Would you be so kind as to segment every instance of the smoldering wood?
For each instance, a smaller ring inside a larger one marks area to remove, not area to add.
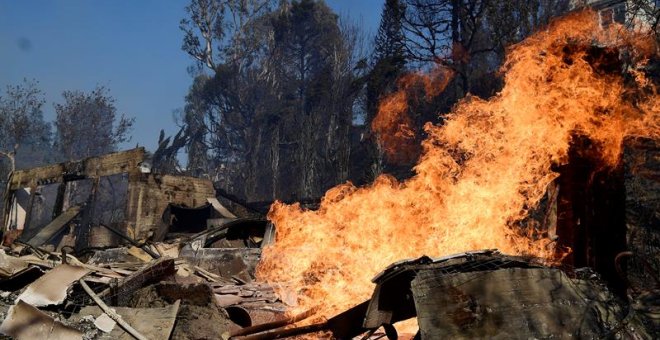
[[[24,242],[33,246],[38,247],[42,245],[50,240],[59,232],[73,219],[79,214],[80,210],[80,206],[73,206],[68,209],[54,219],[47,225],[39,230],[36,235],[28,239],[24,240]]]

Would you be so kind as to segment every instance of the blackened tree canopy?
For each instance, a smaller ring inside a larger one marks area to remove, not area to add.
[[[272,2],[262,1],[265,7],[248,6],[245,19],[222,37],[216,35],[211,44],[222,47],[213,58],[213,71],[196,75],[187,97],[182,119],[188,139],[189,165],[196,168],[207,167],[211,176],[221,188],[254,201],[268,201],[276,198],[287,200],[320,197],[326,189],[347,179],[352,115],[352,109],[359,91],[355,74],[357,65],[355,32],[342,22],[323,1],[303,0],[299,1],[282,1],[271,9]],[[184,30],[196,35],[203,46],[205,28],[195,27],[196,18],[182,20],[187,25]],[[199,62],[200,50],[188,49],[184,40],[184,50]],[[226,10],[232,12],[229,1],[223,2]],[[207,2],[192,0],[196,7]],[[225,17],[215,19],[227,21],[229,17],[225,12]]]
[[[43,92],[38,87],[38,83],[33,80],[25,80],[20,84],[7,86],[4,93],[0,93],[0,151],[5,157],[5,161],[9,161],[8,168],[20,168],[40,165],[47,161],[50,154],[51,125],[43,120],[43,107],[45,101]]]
[[[367,88],[367,123],[371,120],[375,114],[381,97],[389,93],[394,89],[396,81],[405,71],[406,59],[406,44],[403,26],[403,22],[405,14],[405,7],[401,0],[386,0],[383,9],[377,34],[375,38],[374,50],[372,58],[373,67],[370,73]]]
[[[108,94],[108,90],[103,87],[97,87],[89,93],[78,91],[64,91],[62,95],[64,100],[63,104],[55,104],[56,118],[55,124],[56,130],[54,145],[60,153],[62,158],[66,160],[72,160],[95,156],[110,152],[115,151],[119,144],[130,140],[129,132],[134,122],[134,118],[128,118],[124,115],[119,115],[115,106],[115,99]]]

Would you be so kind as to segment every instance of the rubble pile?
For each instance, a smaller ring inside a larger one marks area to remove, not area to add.
[[[13,172],[10,177],[5,195],[3,237],[0,252],[0,314],[0,333],[18,339],[138,338],[143,339],[213,339],[228,338],[232,331],[260,323],[284,319],[288,307],[268,284],[254,282],[255,268],[260,258],[262,246],[272,241],[274,234],[273,228],[262,216],[246,213],[242,207],[227,208],[227,202],[220,203],[210,180],[151,173],[142,148],[107,155]]]
[[[84,260],[64,251],[59,252],[49,251],[16,242],[0,251],[0,318],[4,320],[0,328],[1,333],[19,339],[39,339],[112,338],[133,339],[137,333],[147,339],[211,339],[228,338],[231,332],[254,323],[263,323],[285,318],[287,306],[280,300],[272,287],[266,284],[253,282],[254,271],[236,257],[232,257],[234,267],[239,269],[233,273],[229,270],[222,271],[206,266],[204,261],[211,261],[207,255],[203,261],[194,261],[194,255],[178,255],[219,248],[191,249],[198,237],[192,237],[187,241],[181,240],[130,247],[120,247],[94,251]],[[134,328],[135,334],[123,327],[119,320]],[[231,253],[239,253],[239,248],[232,248]],[[244,248],[247,252],[256,248]]]
[[[478,338],[516,334],[527,337],[598,337],[603,335],[645,338],[655,335],[647,323],[645,310],[639,306],[628,308],[607,289],[592,271],[559,269],[543,265],[538,260],[504,255],[494,251],[473,252],[435,259],[425,257],[395,263],[374,278],[375,288],[372,298],[328,320],[314,319],[314,310],[292,317],[285,312],[296,301],[282,301],[272,286],[205,270],[176,255],[175,249],[191,246],[188,240],[171,243],[158,243],[145,246],[158,257],[149,259],[141,248],[127,247],[98,250],[84,262],[70,254],[45,251],[17,244],[0,250],[0,286],[2,290],[0,302],[1,333],[17,339],[269,339],[319,332],[340,339],[361,338],[372,339],[386,336],[390,339],[405,338],[405,334],[398,335],[393,324],[416,317],[420,325],[417,338],[458,337],[466,336]],[[291,328],[291,324],[309,318],[313,323]]]
[[[254,277],[263,247],[275,242],[275,227],[260,215],[249,214],[247,207],[236,207],[217,196],[211,182],[197,178],[152,174],[144,162],[144,150],[136,149],[78,161],[13,172],[9,179],[4,208],[4,224],[0,260],[0,335],[18,339],[267,339],[290,337],[356,339],[515,338],[659,338],[660,324],[657,242],[658,160],[660,149],[655,141],[633,137],[625,142],[624,167],[619,180],[626,195],[619,209],[625,209],[627,251],[617,253],[610,266],[625,284],[623,293],[611,290],[595,271],[581,268],[578,256],[558,267],[540,260],[506,255],[494,250],[470,252],[439,258],[424,257],[396,262],[374,277],[373,296],[332,317],[322,317],[317,306],[292,316],[291,310],[300,310],[297,291],[285,285],[260,282]],[[558,202],[547,201],[560,225],[567,215]],[[416,320],[414,328],[395,328],[407,320]],[[594,237],[587,249],[596,249],[602,244]],[[591,254],[586,264],[605,258]],[[579,202],[575,197],[563,193],[569,201]],[[592,209],[602,215],[603,207],[597,206]]]

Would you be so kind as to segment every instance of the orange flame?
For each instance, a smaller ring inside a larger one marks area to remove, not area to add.
[[[397,81],[398,91],[384,98],[380,103],[377,114],[371,123],[371,127],[378,137],[378,142],[390,162],[401,164],[410,164],[416,160],[421,150],[419,143],[416,139],[417,132],[414,130],[412,120],[408,113],[409,109],[408,102],[410,98],[418,88],[424,91],[425,100],[429,100],[441,93],[446,87],[453,75],[451,71],[445,68],[437,67],[428,74],[420,72],[411,73],[403,76]]]
[[[549,183],[558,176],[550,166],[565,163],[572,133],[587,135],[601,150],[604,164],[616,164],[620,156],[622,139],[627,135],[645,135],[660,138],[660,101],[657,90],[638,72],[632,72],[637,82],[624,79],[620,70],[605,72],[586,50],[598,47],[629,51],[634,62],[643,63],[645,58],[656,53],[655,46],[644,36],[624,31],[613,25],[605,29],[599,27],[592,12],[582,12],[565,17],[510,49],[505,66],[505,88],[488,101],[469,97],[458,104],[442,126],[427,125],[425,129],[429,136],[423,143],[424,152],[417,166],[415,176],[401,183],[388,176],[382,176],[369,186],[358,188],[349,183],[340,185],[328,191],[317,211],[302,210],[299,205],[274,204],[268,216],[277,227],[276,243],[264,249],[263,258],[258,270],[258,278],[271,282],[287,282],[297,289],[300,310],[321,304],[323,316],[329,317],[370,297],[373,290],[372,277],[392,262],[424,255],[437,256],[478,249],[495,248],[510,254],[528,254],[552,259],[556,250],[547,247],[548,239],[534,239],[523,234],[517,224],[543,196]],[[627,65],[628,69],[635,70],[637,65]]]

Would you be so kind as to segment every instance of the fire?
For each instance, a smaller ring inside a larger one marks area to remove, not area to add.
[[[505,88],[490,100],[469,97],[457,105],[442,126],[426,125],[425,130],[429,137],[422,143],[423,153],[415,168],[416,175],[403,183],[384,175],[368,186],[359,188],[349,183],[340,185],[328,191],[317,211],[302,210],[298,204],[274,203],[268,216],[277,227],[277,239],[275,244],[265,249],[258,273],[259,279],[271,282],[287,282],[297,289],[300,310],[321,305],[323,316],[329,317],[369,298],[373,290],[372,277],[388,265],[398,260],[426,255],[437,256],[478,249],[495,248],[510,254],[527,254],[551,259],[557,254],[548,239],[536,239],[522,232],[517,224],[543,196],[549,183],[558,176],[550,166],[566,162],[571,136],[577,133],[588,136],[602,151],[603,164],[614,165],[619,161],[621,140],[627,135],[660,136],[660,101],[657,90],[635,68],[648,57],[657,53],[652,42],[644,36],[613,25],[605,29],[599,27],[592,12],[573,13],[511,48],[505,66]],[[625,66],[633,76],[625,80],[620,70],[605,72],[601,63],[588,53],[588,48],[597,48],[629,51],[635,64]],[[383,102],[384,106],[400,107],[405,96],[395,94]]]
[[[377,115],[373,119],[371,127],[378,137],[378,142],[390,162],[402,164],[411,164],[417,157],[420,152],[420,146],[416,139],[417,132],[413,128],[412,120],[408,113],[409,109],[408,104],[409,97],[414,95],[416,88],[422,88],[426,99],[432,99],[444,90],[453,76],[452,72],[446,68],[436,67],[428,74],[417,72],[402,76],[397,82],[399,90],[393,94],[384,98],[380,103]]]

